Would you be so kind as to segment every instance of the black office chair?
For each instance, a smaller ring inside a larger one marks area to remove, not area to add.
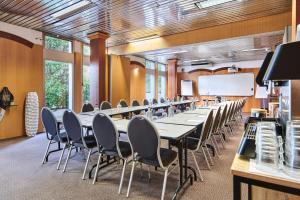
[[[208,114],[205,121],[202,126],[200,130],[200,134],[197,130],[196,134],[193,134],[188,137],[187,138],[187,149],[191,151],[192,155],[193,158],[199,174],[201,181],[203,181],[203,179],[197,160],[194,153],[199,151],[201,148],[201,150],[203,154],[207,165],[209,169],[211,169],[210,164],[206,155],[205,150],[208,152],[208,148],[207,147],[205,143],[205,141],[210,131],[213,120],[213,110],[211,110]],[[209,152],[208,154],[209,157],[211,161],[211,158]]]
[[[65,149],[68,145],[69,142],[67,136],[65,132],[60,132],[58,129],[58,125],[57,121],[55,117],[49,108],[45,107],[43,107],[41,111],[41,115],[42,123],[44,127],[47,138],[49,141],[43,158],[42,163],[43,164],[44,164],[49,151],[50,145],[56,143],[63,143],[65,144],[61,153],[57,167],[57,169],[59,169],[61,162]]]
[[[160,103],[165,103],[166,102],[164,98],[160,98]]]
[[[70,142],[67,158],[64,167],[63,172],[65,172],[70,156],[73,147],[78,147],[82,149],[87,149],[88,151],[88,155],[85,166],[82,178],[84,180],[86,171],[90,157],[92,149],[96,147],[97,145],[94,135],[83,136],[83,132],[81,123],[77,117],[74,112],[67,110],[64,113],[63,118],[63,122],[67,135],[68,139]]]
[[[126,101],[127,100],[121,99],[119,103],[120,106],[121,104],[121,107],[128,107],[128,105]],[[126,118],[125,119],[129,118],[129,113],[123,113],[121,114],[122,118]]]
[[[152,100],[152,104],[158,104],[157,98],[156,100],[155,98]]]
[[[82,112],[90,112],[94,111],[94,109],[93,105],[89,103],[84,103],[86,104],[83,104],[81,111]]]
[[[133,100],[132,103],[132,107],[139,106],[140,106],[140,104],[137,100]],[[134,113],[133,111],[134,115],[139,115],[141,113],[140,109],[139,111],[134,111]]]
[[[113,108],[112,107],[110,103],[111,102],[106,101],[102,101],[101,105],[100,106],[100,110],[105,110]]]
[[[120,195],[122,189],[123,179],[126,167],[128,160],[128,158],[131,154],[131,148],[129,143],[127,142],[119,141],[119,134],[113,122],[110,117],[105,114],[101,113],[99,113],[94,117],[93,122],[93,128],[97,143],[98,150],[99,154],[97,165],[94,177],[93,184],[96,182],[99,170],[99,167],[102,156],[106,155],[112,157],[116,157],[121,159],[124,161],[123,168],[118,192]]]
[[[135,165],[137,162],[156,167],[161,167],[164,171],[164,179],[162,192],[161,199],[164,199],[164,197],[169,167],[178,160],[177,157],[177,152],[170,149],[160,148],[160,138],[158,134],[157,130],[154,126],[146,117],[140,116],[135,116],[129,123],[127,132],[132,150],[133,157],[133,161],[129,183],[127,193],[128,198],[129,194],[132,181]]]
[[[144,106],[149,105],[149,101],[146,99],[143,100],[143,105],[146,105]]]

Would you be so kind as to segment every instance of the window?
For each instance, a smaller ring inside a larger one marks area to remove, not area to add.
[[[48,49],[53,50],[60,51],[68,53],[72,53],[72,42],[70,41],[57,38],[49,36],[45,36],[45,48]]]
[[[63,62],[58,62],[49,60],[45,60],[45,98],[46,106],[52,109],[63,108],[68,108],[72,109],[72,92],[73,94],[72,87],[73,74],[72,64]]]
[[[163,98],[165,99],[166,97],[166,65],[158,63],[158,99]]]
[[[146,99],[151,100],[154,98],[155,98],[155,63],[151,61],[146,60]]]
[[[87,103],[90,102],[90,89],[89,72],[89,66],[87,65],[83,65],[83,83],[82,87],[83,93],[83,103]]]
[[[86,56],[90,56],[91,54],[90,50],[90,46],[86,45],[83,45],[83,55]]]

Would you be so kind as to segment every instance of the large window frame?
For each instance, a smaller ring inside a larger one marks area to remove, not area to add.
[[[156,77],[155,73],[156,67],[156,63],[152,61],[148,60],[145,60],[146,73],[145,82],[145,95],[148,100],[152,101],[152,99],[156,98]]]
[[[44,35],[44,48],[45,52],[44,57],[44,70],[46,74],[48,72],[47,71],[46,67],[50,67],[49,65],[47,66],[48,61],[49,62],[53,62],[53,66],[54,66],[58,67],[60,63],[62,65],[60,66],[68,65],[68,72],[67,76],[68,80],[67,89],[65,88],[63,89],[68,91],[68,98],[67,105],[53,105],[48,104],[47,99],[51,98],[47,95],[47,89],[46,82],[48,77],[55,79],[55,77],[50,77],[54,75],[53,74],[47,75],[45,74],[44,84],[45,88],[45,104],[51,108],[52,109],[57,109],[64,108],[73,109],[74,101],[74,62],[73,43],[72,41],[62,38],[58,38],[51,35]],[[46,42],[51,41],[55,43],[52,46]],[[58,93],[63,91],[62,89],[62,91],[58,89]],[[65,80],[66,76],[61,78]],[[67,69],[61,69],[65,71]],[[56,41],[58,44],[55,44]],[[60,41],[61,43],[60,45],[59,43]],[[63,96],[60,97],[63,98]],[[54,47],[56,46],[57,48]],[[56,83],[51,83],[54,84]],[[64,101],[59,101],[62,102]]]
[[[82,47],[83,62],[82,71],[82,101],[83,103],[87,103],[91,101],[91,99],[90,94],[91,96],[90,89],[90,77],[89,79],[90,74],[89,70],[90,62],[90,58],[91,50],[89,45],[85,44],[83,44]]]
[[[166,65],[161,63],[157,63],[158,76],[157,81],[157,93],[158,99],[163,98],[165,99],[166,98],[166,94],[167,78],[167,67]]]

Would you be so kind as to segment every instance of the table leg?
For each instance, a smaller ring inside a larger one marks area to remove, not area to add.
[[[241,183],[239,177],[235,176],[233,176],[233,200],[241,200]]]
[[[179,180],[180,186],[183,184],[183,163],[182,161],[183,157],[182,153],[183,155],[183,144],[181,141],[178,146],[178,157],[179,161],[180,175],[179,174],[180,178],[179,176],[180,182]]]
[[[248,200],[252,200],[252,185],[248,183]]]

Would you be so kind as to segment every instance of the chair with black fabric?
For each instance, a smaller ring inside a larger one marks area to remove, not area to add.
[[[137,162],[140,163],[145,164],[149,166],[160,167],[164,170],[164,176],[163,187],[161,197],[161,199],[164,199],[165,189],[166,187],[167,177],[172,170],[169,171],[170,166],[174,163],[178,161],[178,157],[177,152],[170,149],[161,148],[160,138],[157,130],[153,124],[144,116],[135,116],[129,123],[127,132],[132,150],[133,160],[130,178],[127,193],[127,198],[129,195],[135,166]]]
[[[122,107],[128,107],[128,105],[126,101],[127,100],[122,99],[119,101],[119,105]],[[126,118],[125,119],[129,118],[129,113],[123,113],[121,114],[122,118]]]
[[[143,100],[143,105],[146,105],[144,106],[149,105],[149,101],[146,99]]]
[[[227,135],[228,137],[227,132],[225,128],[225,123],[228,110],[227,107],[228,109],[228,105],[226,104],[222,110],[221,116],[218,128],[219,135],[220,133],[224,138],[223,137],[225,143],[225,138]]]
[[[95,173],[93,181],[93,185],[96,182],[99,170],[99,167],[102,156],[108,156],[118,158],[124,161],[123,164],[123,168],[119,186],[118,194],[119,193],[120,195],[122,187],[123,183],[123,179],[127,163],[128,163],[128,159],[131,154],[131,148],[129,142],[119,141],[119,134],[116,127],[110,117],[105,114],[101,113],[99,113],[94,117],[93,122],[93,127],[95,138],[96,138],[99,155]]]
[[[203,181],[203,177],[200,170],[195,154],[197,152],[199,152],[200,148],[205,158],[206,163],[209,169],[211,169],[210,164],[206,155],[205,150],[205,148],[208,153],[207,145],[206,147],[205,140],[210,131],[213,120],[213,111],[211,110],[208,114],[205,121],[202,126],[201,131],[199,134],[196,131],[196,134],[191,135],[188,137],[187,138],[187,148],[191,153],[193,158],[200,177],[200,180]],[[209,153],[208,154],[210,157]]]
[[[132,107],[140,106],[140,104],[137,100],[133,100],[131,106],[132,104]],[[140,110],[132,112],[135,114],[133,115],[138,115],[142,112]]]
[[[89,103],[84,103],[86,104],[83,104],[81,111],[82,112],[90,112],[94,111],[94,109],[93,105]]]
[[[157,99],[153,98],[152,103],[153,104],[158,104],[158,103]]]
[[[113,108],[112,107],[110,103],[111,102],[106,101],[102,101],[101,105],[100,106],[100,110],[105,110]]]
[[[214,120],[211,128],[211,136],[212,140],[214,143],[216,150],[216,152],[220,154],[220,151],[217,140],[216,135],[219,135],[218,130],[219,125],[221,118],[221,106],[219,106],[214,116]],[[223,142],[222,138],[221,136],[222,140],[221,138],[222,145],[224,145]]]
[[[42,164],[44,164],[49,151],[50,145],[56,143],[63,143],[65,144],[62,150],[57,167],[57,169],[59,169],[64,152],[69,143],[69,141],[65,132],[60,132],[58,129],[58,125],[57,121],[55,117],[49,108],[45,107],[43,107],[41,111],[41,115],[42,123],[43,124],[47,139],[49,140],[44,156],[42,162]]]
[[[79,120],[75,114],[75,113],[69,110],[66,110],[63,115],[63,122],[67,135],[69,142],[70,140],[70,145],[69,145],[67,158],[64,167],[63,172],[65,172],[70,156],[73,147],[79,147],[79,148],[88,150],[88,155],[84,169],[82,177],[84,180],[86,171],[89,161],[92,150],[94,148],[97,146],[96,140],[94,136],[94,135],[83,136],[83,133],[82,126]]]
[[[160,98],[160,103],[165,103],[166,102],[164,98]]]

